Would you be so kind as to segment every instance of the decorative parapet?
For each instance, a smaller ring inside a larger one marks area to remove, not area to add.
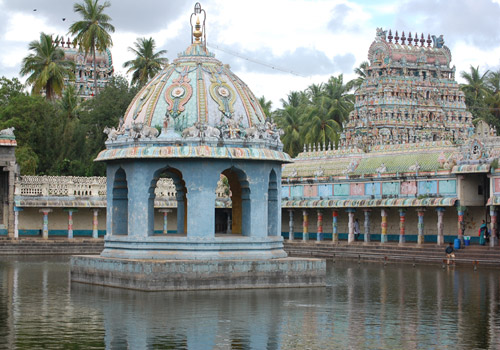
[[[15,196],[20,197],[61,197],[82,198],[95,197],[106,198],[106,177],[83,177],[61,176],[20,176],[15,183]],[[176,196],[176,190],[172,180],[168,178],[159,178],[155,191],[156,198],[160,200],[175,200]],[[215,196],[219,199],[224,198],[228,198],[228,191],[222,181],[219,181]]]

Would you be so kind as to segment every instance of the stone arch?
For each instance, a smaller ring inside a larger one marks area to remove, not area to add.
[[[158,181],[161,177],[172,178],[175,188],[175,199],[177,203],[177,208],[176,212],[177,220],[177,225],[176,234],[185,234],[187,231],[187,200],[186,195],[187,191],[185,182],[181,170],[168,166],[160,169],[155,172],[149,188],[148,209],[154,212],[154,203],[156,196],[155,192]],[[154,215],[150,215],[152,219],[148,223],[150,232],[154,232]]]
[[[114,174],[114,178],[112,192],[112,235],[128,235],[128,187],[126,175],[124,169],[120,167]]]
[[[268,236],[277,236],[281,233],[278,232],[279,205],[278,200],[278,184],[276,172],[273,168],[269,173],[268,194]]]
[[[231,225],[231,232],[234,234],[241,234],[244,236],[249,236],[251,231],[251,213],[250,192],[250,188],[246,173],[242,170],[233,166],[221,172],[228,180],[231,196],[231,201],[232,205],[231,212],[231,216],[232,220]]]

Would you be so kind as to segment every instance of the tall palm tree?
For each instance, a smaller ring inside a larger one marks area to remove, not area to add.
[[[343,84],[343,75],[341,74],[337,77],[331,76],[328,81],[324,86],[324,95],[328,98],[329,108],[328,113],[328,117],[333,119],[340,125],[347,121],[349,113],[352,111],[354,104],[354,95],[347,93],[350,89],[348,86]]]
[[[272,114],[271,110],[272,106],[272,101],[268,100],[266,100],[265,96],[263,96],[258,99],[259,103],[263,110],[265,114],[267,119],[272,119]]]
[[[500,92],[500,70],[496,70],[498,71],[490,71],[487,77],[487,81],[488,87],[494,95],[495,94]]]
[[[110,33],[115,31],[114,26],[109,23],[111,19],[108,15],[104,13],[105,9],[111,6],[110,2],[106,1],[101,5],[98,0],[84,0],[83,3],[76,3],[73,8],[75,12],[81,15],[82,20],[75,22],[70,26],[69,31],[72,35],[76,35],[75,41],[77,42],[86,54],[90,53],[93,58],[95,95],[98,93],[97,86],[97,81],[98,77],[96,67],[96,50],[103,52],[113,44]]]
[[[129,68],[127,73],[132,73],[132,79],[131,84],[134,85],[136,84],[140,87],[144,85],[162,69],[168,63],[168,59],[162,56],[166,54],[166,50],[155,51],[156,44],[154,39],[150,37],[149,39],[143,38],[138,38],[134,44],[135,48],[129,47],[128,50],[134,53],[137,56],[132,60],[126,61],[123,65],[124,68]]]
[[[285,132],[281,139],[284,145],[283,150],[293,157],[294,157],[301,151],[303,140],[301,133],[303,125],[303,116],[304,104],[296,103],[299,93],[293,92],[288,95],[288,102],[282,100],[283,108],[276,111],[276,122],[281,129]]]
[[[358,67],[354,69],[354,72],[357,76],[358,77],[352,80],[347,83],[348,90],[352,90],[350,89],[353,88],[356,90],[361,86],[368,76],[368,71],[369,65],[370,65],[368,61],[363,61]]]
[[[74,79],[74,62],[65,60],[64,57],[64,51],[53,41],[53,37],[42,32],[39,41],[32,41],[29,45],[29,51],[33,52],[25,57],[22,62],[22,66],[20,72],[21,76],[30,75],[27,79],[27,84],[32,85],[32,93],[39,94],[44,90],[47,98],[51,100],[57,95],[61,95],[64,85],[65,78]]]

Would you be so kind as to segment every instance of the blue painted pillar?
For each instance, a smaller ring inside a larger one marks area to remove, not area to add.
[[[405,226],[406,216],[405,218],[406,212],[406,208],[401,208],[399,209],[400,219],[400,227],[399,244],[404,244],[405,242]]]
[[[417,208],[418,222],[418,236],[417,243],[420,245],[424,243],[424,220],[425,208],[419,208],[418,210]]]
[[[338,210],[334,209],[332,212],[332,243],[336,244],[337,242],[338,244]]]
[[[68,236],[67,234],[68,239],[72,239],[74,238],[73,233],[73,213],[77,212],[77,209],[73,208],[67,208],[69,209],[64,209],[68,214]]]
[[[497,245],[498,245],[498,239],[497,230],[498,232],[497,223],[497,213],[496,206],[490,206],[490,213],[491,223],[490,227],[491,231],[490,240],[490,246],[493,247]]]
[[[318,209],[317,212],[317,241],[323,241],[324,237],[323,228],[323,214],[321,209]]]
[[[43,214],[42,239],[48,239],[48,232],[49,234],[48,227],[48,215],[51,211],[52,213],[52,209],[48,208],[38,210]]]
[[[176,233],[179,234],[184,234],[185,232],[185,207],[184,196],[185,194],[184,189],[177,189],[176,195],[177,207],[177,228]]]
[[[183,177],[185,181],[187,193],[186,195],[187,201],[187,234],[188,238],[204,238],[213,239],[215,236],[215,206],[217,182],[220,180],[220,173],[214,165],[209,162],[194,164],[184,169],[183,173]],[[181,206],[178,203],[178,208]]]
[[[263,183],[260,181],[254,181],[256,182],[250,180],[250,200],[251,212],[250,216],[251,221],[250,234],[251,237],[267,237],[268,233],[268,191],[267,186],[263,186]]]
[[[128,233],[129,237],[145,238],[153,235],[154,221],[154,189],[151,185],[153,179],[153,175],[148,164],[133,164],[127,171],[128,195]]]

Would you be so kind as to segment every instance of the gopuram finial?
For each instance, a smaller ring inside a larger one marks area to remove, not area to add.
[[[204,47],[206,44],[206,32],[205,28],[206,12],[201,7],[200,3],[198,1],[194,7],[194,11],[191,15],[190,19],[191,27],[191,40],[192,44],[194,43],[198,44],[203,43]],[[193,26],[193,17],[196,16],[196,22]],[[200,20],[200,15],[203,16],[201,24]]]

